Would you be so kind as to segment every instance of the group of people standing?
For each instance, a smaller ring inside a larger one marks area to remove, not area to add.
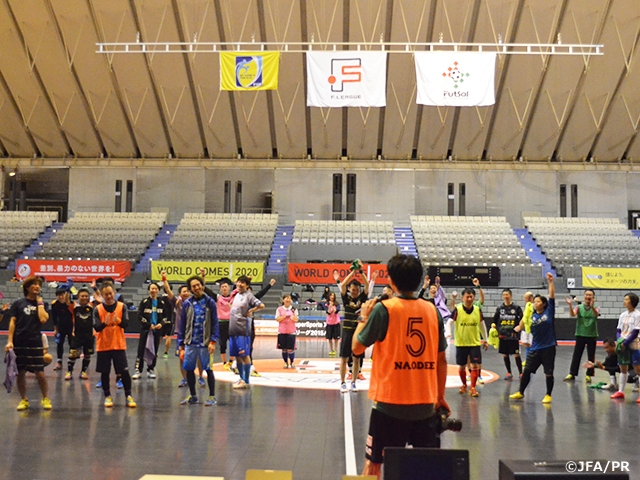
[[[179,286],[179,295],[175,296],[163,272],[163,283],[167,295],[161,296],[159,286],[152,282],[148,288],[149,296],[140,302],[139,313],[141,328],[134,373],[130,375],[126,354],[126,341],[124,332],[129,322],[127,306],[121,301],[112,281],[103,281],[99,287],[93,284],[93,300],[87,287],[77,291],[77,302],[71,299],[70,285],[60,285],[56,291],[56,298],[49,307],[40,296],[43,280],[39,277],[27,277],[23,283],[24,298],[17,300],[8,309],[9,321],[9,334],[6,350],[16,357],[14,362],[20,396],[19,411],[31,408],[26,393],[26,372],[32,372],[36,375],[42,395],[42,409],[52,409],[44,368],[48,344],[43,341],[42,325],[52,317],[57,347],[57,360],[53,369],[62,371],[65,341],[70,345],[65,380],[72,380],[76,360],[82,357],[80,379],[88,379],[88,370],[92,355],[97,352],[96,371],[102,375],[97,386],[104,390],[104,407],[113,407],[109,376],[112,363],[116,374],[118,387],[124,389],[127,406],[133,408],[137,406],[131,394],[132,381],[141,378],[146,362],[147,378],[151,380],[157,378],[154,371],[161,339],[165,338],[165,357],[167,357],[173,334],[177,334],[178,347],[175,354],[180,357],[180,367],[183,377],[180,387],[188,386],[190,394],[180,404],[187,405],[199,403],[196,390],[195,371],[206,374],[210,394],[204,406],[215,406],[215,377],[211,369],[213,352],[219,343],[226,364],[226,343],[230,346],[230,356],[235,359],[240,380],[233,386],[237,389],[249,388],[249,377],[260,373],[251,371],[252,364],[251,353],[255,336],[252,318],[254,313],[264,308],[258,297],[263,295],[275,284],[273,280],[255,296],[251,291],[251,278],[244,276],[238,278],[232,292],[229,279],[222,281],[219,295],[210,290],[201,276],[194,276],[188,279],[186,285]]]

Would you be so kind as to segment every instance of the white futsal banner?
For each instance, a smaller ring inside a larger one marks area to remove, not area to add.
[[[415,52],[415,60],[417,83],[417,103],[432,106],[482,106],[493,105],[495,101],[494,89],[496,54],[481,52]]]
[[[352,107],[356,106],[373,107],[386,107],[386,64],[387,52],[340,51],[320,52],[312,51],[306,53],[307,65],[307,106],[324,107]]]

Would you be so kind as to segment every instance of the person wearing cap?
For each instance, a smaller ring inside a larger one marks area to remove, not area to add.
[[[68,285],[60,284],[56,290],[56,298],[51,305],[51,314],[54,326],[54,335],[57,345],[57,362],[54,370],[61,370],[63,361],[64,347],[65,339],[68,341],[70,350],[72,347],[72,341],[74,325],[73,314],[75,304],[71,299]],[[67,381],[71,379],[71,373],[72,365],[69,359],[69,369],[66,376]]]

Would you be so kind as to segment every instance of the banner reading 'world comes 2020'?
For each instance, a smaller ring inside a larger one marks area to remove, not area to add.
[[[242,91],[255,90],[276,90],[278,87],[278,80],[279,62],[280,56],[279,52],[221,52],[220,55],[221,90],[238,90]]]
[[[496,54],[483,52],[416,52],[414,56],[415,60],[417,83],[417,103],[432,106],[486,106],[495,104],[495,95],[494,91]]]
[[[161,271],[166,271],[168,282],[184,282],[193,275],[205,276],[206,283],[213,283],[222,278],[229,278],[235,281],[238,277],[244,275],[250,277],[253,283],[262,283],[264,279],[264,263],[260,262],[208,262],[200,261],[196,262],[190,261],[151,261],[151,279],[154,281],[160,281],[162,277]]]
[[[387,52],[357,51],[337,51],[321,52],[313,51],[306,53],[307,65],[307,106],[322,107],[352,107],[356,106],[373,107],[386,107],[386,64]]]

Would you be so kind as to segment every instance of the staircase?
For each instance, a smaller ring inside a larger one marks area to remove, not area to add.
[[[411,227],[406,227],[394,227],[394,232],[396,243],[401,254],[411,255],[418,258],[418,255]]]
[[[152,242],[142,258],[135,268],[135,272],[150,272],[150,261],[159,260],[161,252],[163,251],[166,245],[170,240],[178,226],[177,224],[165,224],[161,229]]]
[[[49,241],[55,234],[59,230],[63,227],[64,223],[52,223],[51,227],[47,227],[45,231],[41,234],[28,247],[23,250],[22,254],[17,255],[16,258],[7,264],[7,269],[11,271],[15,271],[16,260],[28,258],[33,259],[36,253],[42,250],[43,245]]]
[[[538,245],[526,228],[514,228],[513,231],[533,265],[542,265],[543,275],[551,271],[555,277],[557,273]]]
[[[291,225],[286,226],[278,226],[275,235],[266,270],[266,275],[273,275],[286,274],[288,248],[292,241],[295,226]]]

